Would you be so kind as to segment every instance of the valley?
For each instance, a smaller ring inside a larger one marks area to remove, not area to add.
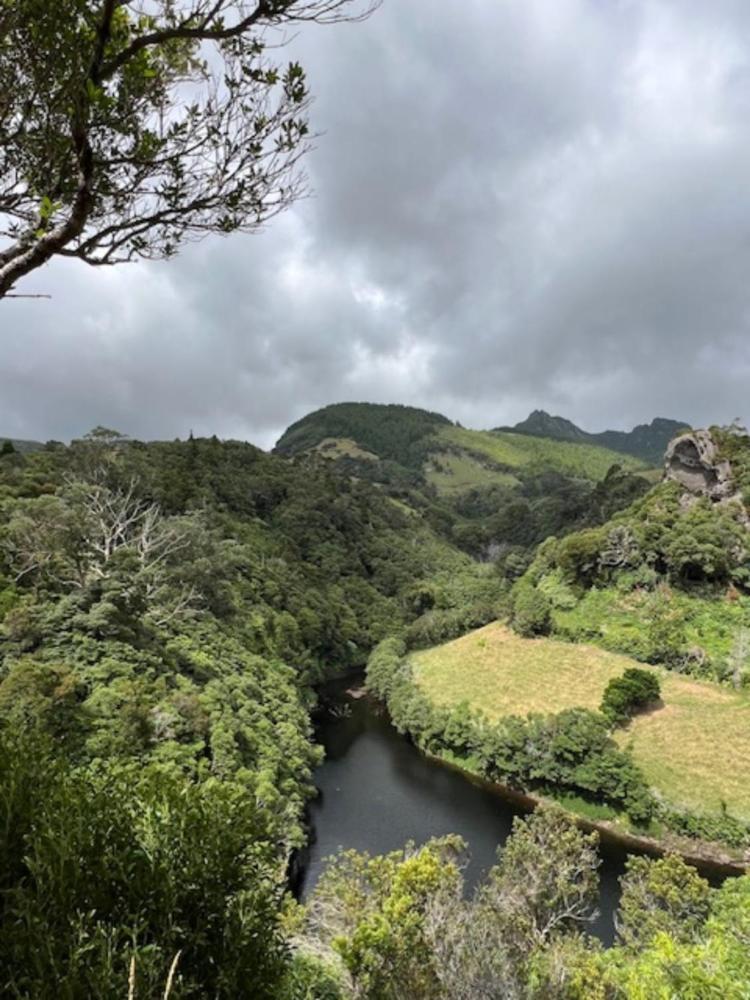
[[[750,764],[747,633],[750,572],[746,544],[750,446],[737,430],[714,428],[705,437],[684,434],[678,456],[701,446],[700,473],[671,460],[666,475],[643,460],[584,441],[461,428],[439,414],[402,407],[344,404],[306,417],[283,435],[273,455],[234,441],[139,442],[100,427],[73,443],[0,454],[0,802],[13,837],[7,899],[16,917],[0,940],[7,967],[19,983],[46,940],[78,991],[103,990],[108,976],[127,977],[126,967],[101,956],[135,954],[144,981],[159,984],[169,955],[193,941],[180,976],[188,997],[210,987],[239,994],[250,967],[265,969],[265,998],[299,1000],[298,982],[326,983],[343,999],[358,967],[345,949],[359,947],[358,920],[380,921],[413,866],[436,888],[405,903],[420,928],[444,878],[471,908],[495,892],[515,899],[517,866],[569,871],[562,895],[581,890],[580,919],[607,944],[607,961],[621,961],[620,920],[640,860],[655,877],[681,880],[720,901],[737,890],[711,887],[673,854],[649,863],[648,855],[674,850],[716,874],[739,871],[750,846],[750,804],[744,777]],[[659,679],[660,698],[619,721],[603,707],[609,686],[634,673]],[[319,748],[311,719],[330,684],[366,670],[367,697],[338,700]],[[99,914],[102,951],[84,963],[70,911]],[[288,861],[307,852],[309,865],[302,904],[292,904],[286,879]],[[143,908],[144,892],[156,883],[167,909]],[[353,937],[332,939],[328,914]],[[457,934],[462,918],[449,907],[443,916]],[[246,900],[239,923],[229,912],[234,898]],[[374,910],[347,907],[362,891]],[[518,808],[535,802],[544,806],[525,819]],[[139,921],[135,945],[127,945],[134,913]],[[525,959],[512,975],[529,975]]]

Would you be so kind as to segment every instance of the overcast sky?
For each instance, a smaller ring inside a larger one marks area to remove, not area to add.
[[[0,302],[0,435],[66,439],[101,423],[145,439],[216,433],[270,447],[286,425],[318,406],[344,399],[407,403],[441,411],[468,426],[489,427],[520,420],[537,406],[567,416],[590,430],[625,428],[659,415],[704,425],[750,414],[750,2],[742,0],[389,0],[366,24],[309,28],[294,40],[290,52],[305,63],[314,93],[313,127],[322,134],[306,166],[315,195],[275,221],[260,235],[207,240],[168,264],[141,264],[96,271],[76,262],[54,262],[24,285],[23,291],[49,292],[53,300]]]

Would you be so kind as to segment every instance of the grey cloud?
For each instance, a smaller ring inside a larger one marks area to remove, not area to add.
[[[536,405],[560,411],[593,430],[626,426],[661,414],[701,423],[742,415],[750,370],[750,124],[750,9],[738,0],[707,4],[693,0],[445,0],[389,0],[367,24],[305,30],[290,46],[307,66],[315,94],[314,126],[322,133],[307,163],[315,193],[258,236],[205,241],[172,263],[95,272],[67,262],[51,265],[24,289],[52,292],[54,302],[13,302],[0,305],[4,349],[0,369],[0,433],[65,439],[101,422],[146,438],[205,433],[248,438],[264,446],[308,409],[343,398],[398,401],[427,406],[478,427],[519,420]]]

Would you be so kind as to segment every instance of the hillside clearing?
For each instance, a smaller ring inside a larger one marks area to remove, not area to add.
[[[378,461],[378,456],[362,448],[353,440],[346,438],[326,438],[319,443],[315,449],[325,457],[331,459],[348,458],[371,461]]]
[[[465,701],[491,719],[534,712],[551,713],[578,706],[597,710],[607,683],[629,666],[642,666],[630,658],[594,647],[544,639],[528,640],[516,636],[500,623],[493,623],[459,639],[412,656],[417,683],[435,704],[449,706]],[[660,670],[663,706],[640,716],[616,736],[622,747],[631,746],[634,757],[654,789],[673,805],[705,814],[720,814],[724,804],[732,815],[750,822],[750,699],[725,688]]]
[[[487,486],[499,485],[512,487],[518,485],[518,480],[511,474],[494,469],[467,453],[457,454],[446,452],[431,454],[424,468],[424,473],[428,483],[444,494],[453,494]]]
[[[507,432],[474,431],[452,426],[439,427],[434,437],[438,441],[444,441],[452,446],[485,456],[492,461],[510,468],[553,469],[567,475],[597,481],[604,479],[609,469],[615,464],[628,471],[638,471],[645,468],[644,463],[634,458],[594,445],[555,441]]]

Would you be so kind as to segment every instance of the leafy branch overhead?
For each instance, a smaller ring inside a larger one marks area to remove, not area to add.
[[[303,22],[329,23],[366,17],[380,0],[143,0],[0,0],[0,299],[8,294],[19,280],[57,255],[75,257],[94,265],[171,257],[183,243],[212,233],[253,232],[306,191],[299,160],[310,145],[307,79],[300,64],[280,65],[278,49],[284,44],[284,28]]]

